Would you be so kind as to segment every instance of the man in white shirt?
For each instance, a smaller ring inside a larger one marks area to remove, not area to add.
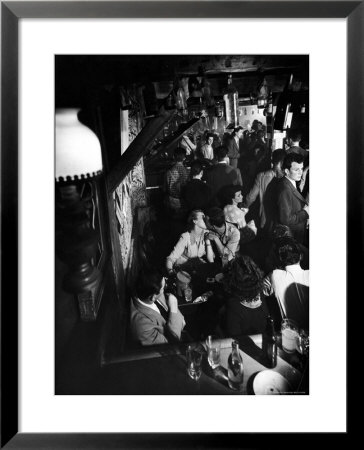
[[[296,321],[301,328],[308,330],[309,320],[309,270],[303,270],[300,265],[300,261],[302,256],[299,246],[292,238],[287,237],[281,239],[277,246],[277,258],[280,264],[283,269],[276,269],[264,279],[265,291],[266,296],[274,294],[280,307],[282,316]]]
[[[167,343],[180,340],[182,331],[185,325],[184,317],[178,309],[178,300],[173,294],[167,294],[167,301],[164,295],[165,279],[161,274],[155,271],[147,272],[143,271],[139,275],[136,285],[136,296],[132,299],[131,310],[130,325],[133,338],[143,346]]]

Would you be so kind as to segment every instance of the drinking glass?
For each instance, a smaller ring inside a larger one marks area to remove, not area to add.
[[[184,291],[184,295],[186,303],[187,302],[191,302],[192,300],[192,289],[190,287],[186,287]]]
[[[210,365],[212,369],[214,369],[220,365],[220,352],[221,344],[219,339],[215,336],[209,335],[206,340],[207,352],[209,365]]]
[[[286,318],[282,320],[281,328],[282,340],[282,347],[285,352],[290,353],[294,353],[296,349],[299,333],[299,328],[297,324],[292,320]]]
[[[187,348],[186,352],[187,364],[187,370],[188,374],[192,379],[197,381],[200,378],[202,371],[201,365],[202,361],[202,355],[201,351],[200,351],[193,346],[189,345]]]

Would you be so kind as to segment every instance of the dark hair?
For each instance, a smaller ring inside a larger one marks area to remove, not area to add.
[[[205,140],[207,143],[208,138],[212,137],[213,138],[216,136],[212,133],[207,133],[205,136]]]
[[[300,141],[302,138],[302,133],[297,130],[290,130],[289,135],[290,139],[295,142]]]
[[[191,178],[195,176],[200,174],[203,169],[203,164],[199,161],[194,161],[191,165],[191,169],[190,174]]]
[[[243,190],[241,185],[230,185],[225,187],[222,190],[221,196],[224,203],[224,205],[229,204],[229,205],[233,204],[233,197],[234,199],[236,193]]]
[[[290,154],[286,155],[283,161],[282,168],[283,170],[287,169],[289,170],[290,169],[293,162],[300,164],[304,162],[304,158],[301,154],[293,153],[288,153]]]
[[[224,213],[222,209],[218,207],[211,207],[208,212],[209,222],[210,224],[215,226],[220,227],[225,223],[225,217]]]
[[[272,232],[272,236],[273,240],[278,239],[285,237],[293,237],[292,233],[290,229],[287,225],[279,224],[277,224],[274,228]]]
[[[273,166],[275,166],[279,164],[281,161],[282,163],[284,159],[287,154],[287,152],[283,149],[280,148],[273,151],[272,156],[272,162]]]
[[[162,281],[163,275],[159,272],[155,270],[151,270],[147,271],[143,270],[140,270],[138,276],[135,289],[138,298],[143,301],[150,301],[152,296],[159,293],[162,285]]]
[[[237,254],[235,258],[229,264],[224,274],[223,283],[225,291],[231,294],[239,297],[239,300],[243,300],[247,302],[251,302],[262,292],[264,287],[263,282],[263,278],[264,274],[261,270],[249,256]]]
[[[239,132],[239,131],[244,129],[243,128],[242,126],[238,126],[234,128],[233,133],[235,134]]]
[[[297,243],[293,238],[289,237],[284,237],[276,241],[275,245],[276,251],[276,255],[282,267],[286,267],[288,265],[296,264],[300,261],[302,253]]]
[[[186,149],[182,147],[177,147],[174,151],[174,155],[176,160],[178,161],[182,161],[186,156]]]
[[[220,146],[215,149],[215,153],[218,160],[219,161],[221,161],[227,156],[228,150],[225,146]]]
[[[187,219],[187,230],[191,232],[194,227],[194,225],[195,225],[193,221],[197,219],[198,212],[199,213],[205,214],[204,213],[202,210],[197,209],[192,211],[191,211]]]

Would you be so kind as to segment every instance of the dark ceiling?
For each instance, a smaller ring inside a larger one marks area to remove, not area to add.
[[[108,86],[126,86],[132,84],[142,84],[151,81],[155,83],[161,97],[167,93],[175,78],[203,73],[207,76],[218,95],[226,84],[227,74],[233,74],[233,79],[241,95],[249,95],[249,91],[254,90],[260,79],[265,76],[272,90],[278,92],[282,91],[289,75],[293,73],[295,78],[300,84],[299,90],[308,90],[309,64],[309,55],[304,55],[57,55],[55,61],[56,103],[61,103],[67,98],[77,103],[85,90]]]

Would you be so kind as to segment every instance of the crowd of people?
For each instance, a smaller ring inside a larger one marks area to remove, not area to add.
[[[267,316],[271,314],[271,302],[278,303],[279,319],[287,317],[296,321],[299,327],[308,330],[309,322],[309,295],[308,224],[309,218],[308,149],[300,147],[300,133],[292,131],[286,148],[270,151],[264,141],[264,133],[257,123],[253,135],[245,132],[242,127],[236,127],[231,135],[222,139],[223,145],[213,146],[214,134],[208,133],[200,149],[192,145],[188,156],[184,145],[177,147],[174,154],[175,162],[164,176],[164,206],[170,218],[185,224],[185,231],[180,234],[169,254],[165,255],[163,271],[159,271],[155,268],[141,272],[136,284],[131,311],[131,329],[134,339],[144,346],[181,340],[186,321],[178,306],[178,300],[174,294],[165,289],[165,280],[184,270],[188,273],[192,265],[213,263],[222,269],[223,279],[222,285],[224,293],[217,312],[216,333],[231,337],[248,334],[262,333],[266,324]]]

